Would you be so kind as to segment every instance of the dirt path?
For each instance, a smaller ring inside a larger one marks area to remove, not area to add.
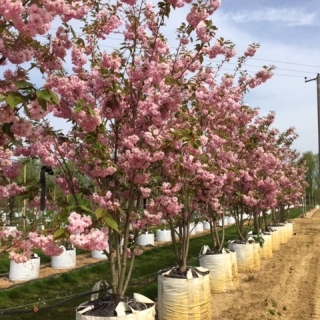
[[[213,299],[214,319],[225,320],[262,320],[267,319],[304,320],[320,319],[320,210],[308,213],[306,218],[298,218],[294,220],[294,237],[286,244],[281,246],[279,251],[274,253],[271,259],[261,261],[261,271],[249,274],[239,274],[240,278],[240,289],[230,293],[214,294]]]

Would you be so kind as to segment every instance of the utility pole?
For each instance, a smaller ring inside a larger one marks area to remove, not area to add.
[[[318,73],[316,78],[311,79],[307,80],[306,76],[305,78],[305,82],[315,81],[316,79],[317,83],[317,105],[318,123],[318,177],[318,182],[317,189],[319,189],[320,177],[320,74]]]

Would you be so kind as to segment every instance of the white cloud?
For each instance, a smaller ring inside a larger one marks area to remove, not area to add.
[[[316,19],[316,13],[305,12],[299,9],[295,8],[267,8],[263,10],[253,10],[251,11],[247,10],[243,10],[233,13],[227,13],[224,18],[233,20],[238,23],[259,22],[263,22],[265,21],[270,22],[274,22],[284,24],[291,27],[294,26],[302,26],[319,25],[318,19]]]

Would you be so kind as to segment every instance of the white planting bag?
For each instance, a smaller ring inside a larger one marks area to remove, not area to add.
[[[272,248],[273,252],[279,251],[280,249],[279,234],[278,236],[279,232],[278,231],[272,228],[271,227],[270,231],[272,238]]]
[[[35,279],[39,277],[40,265],[40,257],[39,257],[35,254],[34,253],[34,257],[27,261],[22,263],[16,263],[16,262],[12,260],[10,261],[9,280],[14,281],[19,281]]]
[[[158,320],[207,320],[212,319],[211,294],[210,287],[210,275],[209,270],[201,267],[193,267],[199,278],[193,278],[191,270],[188,270],[187,279],[170,277],[166,276],[172,271],[170,270],[158,275]]]
[[[274,226],[270,227],[274,230],[276,230],[278,231],[279,243],[280,244],[286,244],[288,242],[287,231],[287,227],[286,229],[285,225],[277,225],[279,226]]]
[[[210,270],[211,279],[210,284],[211,292],[216,293],[227,292],[238,288],[239,283],[238,276],[238,272],[236,264],[236,254],[227,250],[223,249],[221,253],[207,254],[209,247],[206,245],[201,248],[199,261],[201,267],[204,267]]]
[[[252,242],[254,243],[250,243],[253,247],[253,261],[254,267],[253,265],[254,271],[260,271],[261,265],[260,248],[260,244],[257,242]]]
[[[287,229],[287,233],[288,239],[291,239],[293,236],[293,223],[291,222],[286,222],[285,225]]]
[[[262,247],[260,251],[261,251],[261,258],[264,259],[272,258],[273,254],[272,245],[272,237],[271,233],[262,233],[261,236],[264,240],[263,246]]]
[[[63,249],[63,252],[58,256],[52,256],[51,259],[51,266],[53,269],[57,269],[72,268],[76,266],[76,249],[74,248],[70,250],[65,250],[67,249],[63,246],[61,246],[59,247]]]
[[[234,242],[236,241],[230,241],[228,245],[228,249],[236,252],[238,271],[240,273],[254,272],[254,266],[255,268],[254,261],[254,253],[252,244],[246,242],[240,243]]]

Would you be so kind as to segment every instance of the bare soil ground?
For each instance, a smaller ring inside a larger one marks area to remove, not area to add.
[[[261,261],[261,270],[255,273],[247,274],[239,274],[240,280],[240,286],[239,290],[228,293],[213,294],[213,306],[214,314],[213,319],[226,320],[268,320],[274,319],[297,320],[307,320],[320,319],[320,210],[308,212],[307,217],[294,219],[294,236],[285,244],[281,245],[280,250],[274,253],[271,259]]]

